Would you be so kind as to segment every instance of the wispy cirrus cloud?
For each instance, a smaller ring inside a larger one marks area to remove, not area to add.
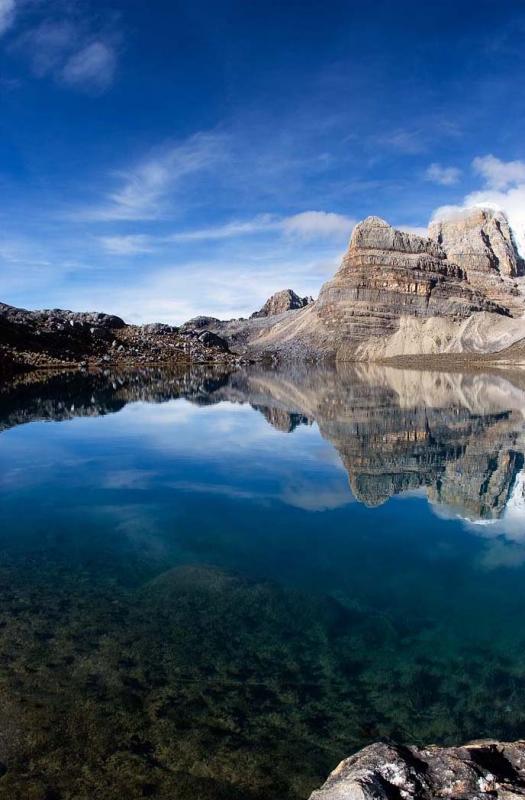
[[[166,212],[165,199],[178,188],[182,180],[193,174],[207,171],[219,164],[225,158],[225,137],[218,134],[207,134],[197,133],[181,143],[165,148],[125,170],[115,173],[120,185],[99,204],[76,211],[73,215],[76,219],[99,222],[152,220],[160,218]]]
[[[16,8],[15,0],[0,0],[0,35],[1,35],[12,26],[15,20]]]
[[[461,175],[461,171],[459,168],[451,166],[443,166],[440,164],[435,162],[430,164],[425,173],[426,180],[440,185],[449,186],[458,182]]]
[[[339,239],[348,237],[356,223],[356,220],[348,216],[331,212],[319,211],[307,211],[285,218],[281,223],[282,228],[286,234],[303,238],[332,238]]]
[[[356,220],[350,217],[332,212],[318,211],[311,210],[284,217],[268,214],[261,215],[246,221],[233,221],[218,226],[177,233],[170,237],[171,241],[187,241],[223,239],[269,232],[275,232],[302,239],[329,239],[342,240],[349,236],[355,224]]]
[[[415,155],[423,152],[428,148],[424,131],[420,129],[406,129],[402,128],[393,131],[378,138],[378,143],[389,148],[407,155]]]
[[[150,253],[154,251],[153,237],[143,234],[131,234],[127,235],[116,235],[99,237],[99,242],[105,251],[111,255],[124,256],[129,256]]]
[[[47,15],[21,30],[9,45],[8,52],[25,60],[36,78],[52,78],[59,84],[72,88],[93,93],[100,93],[109,88],[114,80],[118,57],[118,32],[111,27],[105,26],[87,14],[80,15],[76,4],[65,5],[61,9],[60,15],[50,9]],[[15,6],[15,0],[0,0],[0,33],[3,26],[13,27]]]
[[[62,69],[61,76],[64,83],[71,86],[94,89],[98,91],[104,91],[112,84],[116,70],[117,58],[114,48],[104,41],[94,41],[75,53],[67,60]]]
[[[243,221],[233,221],[211,227],[182,231],[167,235],[130,234],[107,236],[101,236],[98,240],[104,250],[113,255],[128,256],[149,253],[177,242],[201,242],[233,239],[270,233],[290,237],[304,241],[325,240],[342,243],[348,239],[356,222],[353,218],[332,212],[316,211],[307,211],[281,218],[275,215],[265,214]]]

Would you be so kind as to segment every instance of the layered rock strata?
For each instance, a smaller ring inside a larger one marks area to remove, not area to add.
[[[429,227],[429,235],[445,250],[448,259],[458,264],[465,270],[469,283],[483,292],[495,302],[507,306],[514,316],[522,316],[524,309],[523,298],[520,292],[516,279],[525,275],[525,262],[518,252],[512,231],[504,213],[490,209],[480,208],[458,214],[446,220],[435,220]]]
[[[525,322],[517,318],[525,307],[516,286],[496,291],[490,281],[476,278],[470,282],[465,264],[470,262],[466,254],[462,265],[453,260],[440,241],[396,230],[379,217],[369,217],[355,228],[348,250],[336,275],[323,286],[317,301],[251,338],[249,345],[252,350],[285,358],[334,358],[340,360],[379,360],[395,356],[471,352],[497,352],[525,337]],[[486,253],[497,254],[506,271],[521,273],[522,267],[509,227],[493,218]],[[445,242],[445,227],[440,232],[434,229],[433,233]],[[472,223],[474,229],[479,230],[479,220]]]

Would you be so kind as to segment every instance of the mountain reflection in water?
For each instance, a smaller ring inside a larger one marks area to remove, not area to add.
[[[343,756],[379,737],[408,742],[454,742],[482,736],[520,738],[525,722],[525,520],[524,437],[525,381],[521,376],[442,373],[351,366],[335,369],[209,371],[76,374],[23,377],[0,387],[0,603],[0,798],[205,798],[304,799]]]

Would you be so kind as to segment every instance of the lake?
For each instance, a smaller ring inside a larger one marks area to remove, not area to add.
[[[410,743],[458,743],[478,737],[519,738],[525,730],[525,381],[521,375],[422,372],[350,365],[336,369],[321,368],[164,371],[33,376],[0,385],[0,797],[12,800],[114,800],[148,797],[176,800],[305,800],[342,758],[378,739]]]

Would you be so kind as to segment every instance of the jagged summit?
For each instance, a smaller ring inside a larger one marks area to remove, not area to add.
[[[466,268],[450,259],[444,246],[435,239],[397,230],[379,217],[369,217],[355,227],[348,249],[335,276],[324,284],[316,302],[268,328],[253,339],[250,347],[271,352],[282,358],[335,358],[341,360],[376,360],[393,356],[462,352],[471,348],[482,352],[499,349],[525,336],[525,330],[514,330],[508,335],[508,328],[501,322],[513,315],[518,316],[515,304],[522,299],[507,292],[495,292],[492,285],[469,281]],[[512,309],[507,301],[510,296],[513,302]]]
[[[486,293],[491,299],[508,307],[513,316],[522,316],[524,308],[523,300],[517,288],[516,279],[525,275],[525,261],[520,255],[506,215],[501,211],[488,208],[473,208],[431,223],[429,229],[430,235],[446,252],[448,259],[460,265],[465,269],[468,281],[475,287]]]
[[[274,293],[265,303],[260,310],[252,314],[251,318],[271,317],[283,313],[287,311],[300,309],[313,302],[313,298],[309,297],[299,297],[291,288]]]
[[[370,216],[355,226],[350,245],[350,250],[361,249],[365,250],[372,249],[401,252],[414,254],[425,253],[439,259],[445,259],[445,254],[442,248],[432,239],[395,229],[384,219],[374,216]]]
[[[433,220],[429,227],[430,236],[444,248],[448,258],[464,267],[468,274],[475,272],[495,272],[506,277],[515,278],[525,275],[525,261],[519,254],[511,227],[506,216],[502,211],[489,208],[472,208],[446,218]]]

